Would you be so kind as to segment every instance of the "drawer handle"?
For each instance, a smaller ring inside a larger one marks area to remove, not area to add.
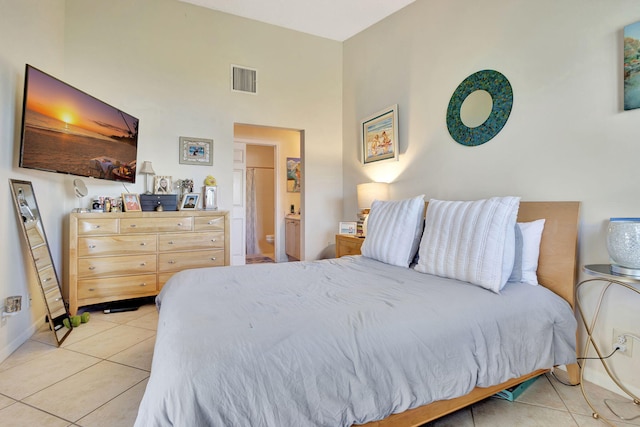
[[[48,278],[43,279],[43,282],[47,282],[53,279],[50,277],[46,277]]]
[[[89,245],[89,247],[87,248],[91,249],[95,249],[96,247],[96,245]]]
[[[216,222],[214,220],[210,220],[209,222],[208,220],[208,225],[212,225]]]
[[[215,238],[211,239],[211,242],[216,242],[217,240],[218,239]]]
[[[140,246],[146,246],[147,243],[146,242],[142,242],[141,241]]]
[[[95,270],[96,267],[94,266],[92,266],[87,269],[91,270]]]
[[[56,298],[54,301],[56,302],[61,300],[61,298]]]
[[[98,225],[95,225],[94,228],[96,229],[98,229],[102,226]]]
[[[141,283],[139,286],[143,287],[146,286],[146,283]]]
[[[36,258],[35,257],[34,262],[36,262],[36,263],[40,261],[40,258]]]
[[[174,264],[177,262],[173,260],[169,260],[168,263],[170,264]]]
[[[216,259],[216,257],[209,258],[213,261],[217,260]]]
[[[92,292],[95,291],[95,288],[89,288],[88,290]]]
[[[140,266],[145,266],[146,264],[146,262],[142,262],[141,264],[140,262]]]
[[[173,241],[169,241],[168,243],[169,245],[173,245],[175,243]]]
[[[131,228],[135,228],[136,226],[136,224],[131,224],[130,226]]]
[[[176,224],[178,225],[176,226],[180,226],[184,225],[180,222]]]

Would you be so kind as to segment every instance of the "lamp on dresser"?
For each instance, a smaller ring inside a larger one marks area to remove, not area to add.
[[[389,184],[381,182],[370,182],[357,185],[358,218],[358,221],[362,223],[362,236],[366,236],[366,230],[367,218],[372,204],[374,200],[387,200],[389,196]]]
[[[151,175],[155,175],[155,172],[152,166],[152,162],[150,161],[144,161],[141,168],[139,173],[145,175],[145,190],[144,194],[152,194],[152,193],[148,188],[148,176]]]

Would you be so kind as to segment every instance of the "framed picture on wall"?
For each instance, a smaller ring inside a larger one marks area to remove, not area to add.
[[[288,157],[286,162],[287,166],[287,192],[293,192],[300,193],[301,177],[301,169],[300,158],[296,158]]]
[[[180,153],[179,164],[185,164],[211,166],[213,165],[213,140],[209,139],[185,137],[179,137],[180,145]]]
[[[399,151],[398,138],[398,109],[397,104],[395,104],[370,116],[361,121],[362,162],[365,164],[386,160],[398,160]]]

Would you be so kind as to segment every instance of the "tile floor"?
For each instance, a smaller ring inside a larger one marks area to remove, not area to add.
[[[91,321],[74,330],[60,348],[53,346],[50,331],[45,326],[0,365],[0,426],[132,426],[149,377],[158,316],[154,304],[147,304],[135,311],[107,314],[97,311],[91,312]],[[429,427],[516,426],[575,426],[586,427],[607,425],[602,421],[593,419],[579,387],[567,387],[548,375],[538,379],[514,402],[491,398],[431,423]],[[625,402],[621,397],[596,386],[588,386],[588,394],[611,420],[616,418],[601,404],[605,398]],[[620,412],[626,412],[627,417],[640,415],[640,407],[620,402]],[[617,426],[640,425],[640,417],[629,423],[613,421]]]

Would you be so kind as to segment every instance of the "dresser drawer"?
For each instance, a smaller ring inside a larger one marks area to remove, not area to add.
[[[224,247],[224,232],[212,232],[210,233],[186,233],[166,234],[158,236],[158,242],[159,250],[163,252],[170,251],[193,250],[201,249],[222,248]]]
[[[138,233],[161,232],[170,232],[191,231],[193,226],[193,217],[174,217],[152,218],[121,218],[121,233]]]
[[[158,258],[158,271],[163,272],[178,271],[191,268],[209,267],[220,266],[224,265],[224,250],[220,249],[221,250],[211,250],[168,253],[159,253]]]
[[[102,255],[119,255],[130,254],[155,253],[157,249],[157,238],[155,234],[141,235],[120,235],[88,237],[79,237],[77,245],[78,257]]]
[[[56,275],[52,265],[43,270],[38,272],[42,288],[45,293],[58,288],[58,284]]]
[[[219,230],[224,231],[225,223],[225,216],[216,216],[214,217],[195,217],[195,231],[200,231]]]
[[[37,270],[41,270],[46,267],[52,264],[49,252],[48,245],[42,245],[32,250],[33,254],[33,258],[35,262]]]
[[[45,293],[45,298],[47,302],[48,309],[53,320],[60,316],[66,315],[66,308],[64,302],[58,289],[52,289]]]
[[[36,224],[36,222],[32,222],[27,225],[27,238],[29,242],[30,247],[35,247],[43,244],[44,240],[41,233]]]
[[[157,289],[155,274],[148,274],[144,275],[138,275],[130,276],[80,280],[78,282],[78,299],[98,298],[101,297],[155,292]]]
[[[147,273],[156,273],[156,254],[150,254],[148,255],[115,256],[107,257],[84,258],[78,259],[78,266],[77,273],[79,278],[86,278],[120,275],[127,275]]]
[[[78,224],[77,235],[112,234],[118,232],[118,220],[114,218],[113,219],[105,218],[83,218],[78,220]]]

